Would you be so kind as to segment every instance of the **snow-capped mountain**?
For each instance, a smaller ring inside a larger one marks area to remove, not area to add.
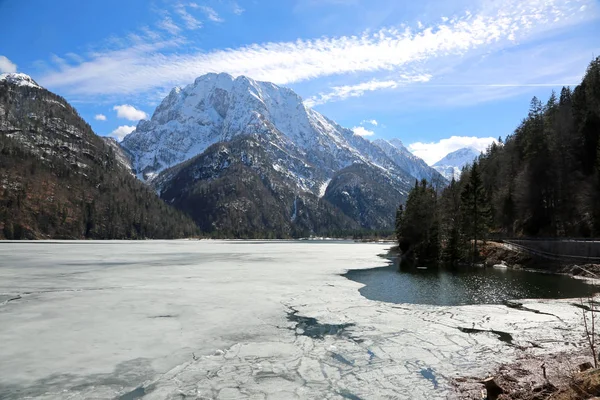
[[[470,164],[479,156],[480,152],[471,147],[465,147],[450,153],[436,163],[432,167],[449,180],[453,178],[458,179],[464,166]]]
[[[445,178],[436,170],[426,164],[424,160],[416,156],[405,147],[400,139],[394,138],[389,140],[379,139],[373,141],[374,144],[381,148],[394,163],[407,172],[417,180],[425,179],[434,184],[443,184],[447,183]]]
[[[388,170],[399,169],[380,149],[361,137],[329,120],[317,112],[305,106],[301,98],[291,90],[266,82],[258,82],[243,76],[234,79],[230,74],[206,74],[196,79],[194,83],[184,88],[174,88],[157,108],[150,121],[141,121],[134,132],[125,138],[121,144],[133,155],[133,166],[142,180],[151,180],[163,170],[178,164],[204,152],[210,145],[220,142],[227,142],[240,135],[261,135],[269,138],[272,143],[276,143],[289,154],[303,159],[318,169],[317,176],[308,176],[301,171],[288,170],[297,175],[298,182],[305,190],[313,190],[322,183],[321,172],[329,177],[336,171],[355,162],[375,163]]]
[[[4,81],[10,84],[21,86],[34,87],[32,88],[44,89],[36,83],[30,76],[22,73],[5,73],[0,75],[0,81]]]
[[[394,210],[407,194],[416,179],[428,174],[410,163],[421,164],[421,160],[404,155],[401,149],[386,150],[328,119],[319,113],[305,106],[301,98],[291,90],[266,82],[258,82],[243,76],[235,78],[227,74],[206,74],[184,88],[174,88],[158,107],[149,121],[141,121],[134,132],[124,138],[121,144],[131,156],[133,169],[139,178],[153,185],[165,200],[191,214],[204,229],[212,227],[223,230],[247,226],[249,231],[261,226],[259,221],[248,221],[243,209],[262,215],[263,225],[283,226],[282,236],[294,230],[313,231],[325,221],[339,221],[341,212],[335,201],[349,193],[348,184],[352,182],[358,186],[349,192],[387,190],[389,201],[379,205],[376,212],[368,208],[376,206],[361,202],[345,202],[344,210],[348,210],[349,204],[356,208],[350,213],[343,211],[355,223],[359,222],[354,216],[358,212],[368,215],[381,213],[375,220],[382,223],[368,228],[391,228]],[[340,197],[326,190],[337,173],[357,163],[365,167],[345,170],[344,185],[336,184],[340,191]],[[331,223],[337,229],[353,229],[366,224],[356,225],[347,221],[340,225]],[[365,175],[376,176],[381,185],[372,186]],[[231,188],[230,193],[216,187],[215,182]],[[349,174],[363,174],[359,179],[348,179]],[[232,215],[240,215],[237,222],[230,221]],[[358,198],[372,198],[371,194]]]

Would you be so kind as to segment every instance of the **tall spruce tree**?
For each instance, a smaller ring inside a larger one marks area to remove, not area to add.
[[[444,189],[440,201],[440,216],[442,251],[442,260],[449,265],[454,266],[463,258],[464,252],[464,239],[462,231],[461,210],[461,193],[459,183],[453,178],[449,186]]]
[[[478,163],[476,161],[470,170],[469,179],[465,185],[461,195],[463,227],[467,240],[472,241],[471,250],[471,261],[479,256],[478,248],[478,240],[484,239],[489,225],[490,209],[484,190],[483,183],[480,175]]]

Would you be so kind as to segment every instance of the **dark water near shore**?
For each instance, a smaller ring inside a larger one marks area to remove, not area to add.
[[[436,305],[499,304],[510,300],[540,298],[573,298],[586,297],[600,291],[600,287],[567,276],[506,269],[482,268],[471,268],[458,271],[440,270],[416,270],[399,272],[394,265],[387,267],[350,271],[343,276],[366,285],[358,291],[368,299],[393,303],[402,303]]]

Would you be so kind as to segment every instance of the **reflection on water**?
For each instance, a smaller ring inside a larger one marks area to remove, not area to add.
[[[343,276],[366,285],[358,291],[368,299],[393,303],[404,303],[438,305],[493,304],[500,304],[508,300],[532,298],[571,298],[586,297],[600,291],[599,287],[567,276],[506,269],[482,268],[470,268],[453,271],[443,269],[435,270],[415,270],[398,272],[398,268],[392,265],[388,267],[349,271]]]

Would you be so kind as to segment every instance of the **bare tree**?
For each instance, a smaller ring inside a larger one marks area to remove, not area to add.
[[[588,305],[587,308],[584,304],[583,298],[580,299],[582,311],[583,311],[583,319],[585,332],[588,343],[594,362],[594,368],[598,368],[598,360],[596,351],[595,338],[595,304],[591,296],[588,300],[589,307]],[[591,315],[589,323],[587,314],[588,311]]]

